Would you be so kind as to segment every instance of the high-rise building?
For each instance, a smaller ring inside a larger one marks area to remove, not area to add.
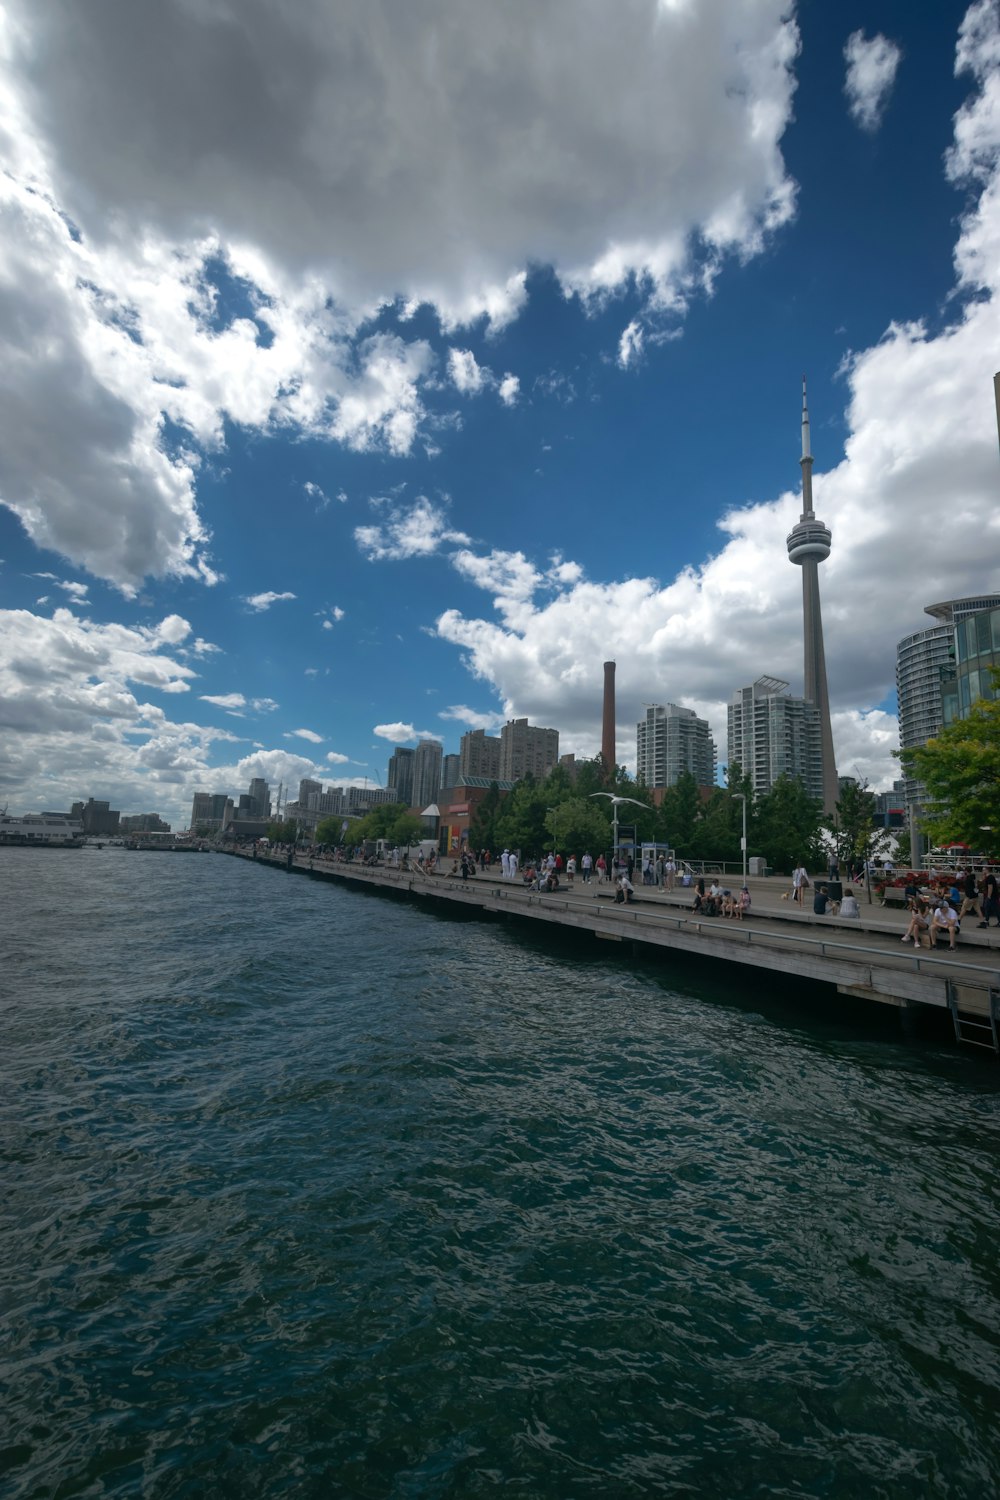
[[[819,715],[822,789],[820,793],[825,813],[833,814],[838,798],[838,782],[834,754],[819,593],[818,564],[828,558],[831,547],[831,531],[815,517],[812,498],[812,457],[805,380],[803,381],[802,430],[802,510],[799,522],[787,537],[788,558],[802,569],[804,646],[804,699],[815,705]]]
[[[252,808],[251,816],[262,818],[270,818],[271,811],[270,788],[265,778],[253,778],[250,783],[248,793],[249,800]]]
[[[900,745],[901,749],[917,748],[938,734],[946,722],[942,688],[943,680],[954,675],[956,660],[956,636],[965,630],[965,621],[985,611],[988,630],[989,612],[1000,605],[1000,595],[983,595],[928,605],[925,610],[937,623],[903,638],[896,647],[896,676]],[[924,796],[920,784],[904,774],[903,787],[907,806],[919,806]],[[961,635],[963,646],[967,644],[966,635]]]
[[[111,809],[108,801],[101,801],[89,798],[86,803],[77,802],[72,805],[70,817],[80,821],[87,835],[114,835],[119,831],[120,811]]]
[[[470,730],[460,738],[460,759],[459,778],[463,781],[471,777],[499,780],[500,775],[501,739],[496,736],[488,736],[483,729]]]
[[[516,781],[530,773],[539,779],[544,778],[557,764],[559,756],[558,731],[554,729],[530,726],[526,718],[506,722],[501,732],[501,780]]]
[[[750,686],[735,692],[728,707],[728,764],[737,765],[750,776],[755,794],[764,796],[782,774],[798,779],[811,797],[822,799],[824,791],[824,773],[820,714],[814,702],[789,695],[787,681],[762,676]]]
[[[413,777],[412,806],[422,809],[432,803],[436,803],[441,784],[441,772],[443,756],[443,746],[437,740],[427,739],[420,741],[414,753],[413,766]]]
[[[637,777],[652,789],[675,785],[682,772],[690,772],[700,786],[711,786],[715,784],[716,750],[707,721],[698,717],[693,710],[669,703],[645,705],[645,717],[637,723]]]
[[[456,753],[451,753],[443,756],[440,784],[442,788],[448,788],[458,785],[460,777],[460,756]]]
[[[318,798],[322,791],[322,784],[317,780],[305,778],[299,781],[298,800],[300,808],[308,810],[310,804],[310,798],[314,796]]]
[[[228,798],[225,794],[195,793],[193,797],[190,826],[192,830],[204,828],[210,831],[216,831],[222,828],[225,820]]]
[[[398,747],[389,760],[387,770],[387,786],[395,792],[394,800],[403,803],[408,807],[415,805],[416,800],[413,795],[414,761],[414,749]]]

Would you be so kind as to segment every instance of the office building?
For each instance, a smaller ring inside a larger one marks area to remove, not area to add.
[[[190,822],[192,832],[202,828],[207,832],[214,832],[219,830],[225,825],[227,804],[231,805],[226,794],[213,794],[200,792],[194,794]]]
[[[387,786],[395,793],[394,800],[403,803],[408,807],[414,805],[415,800],[413,794],[414,750],[400,747],[395,750],[388,763],[387,772]]]
[[[675,785],[683,771],[690,773],[701,787],[715,785],[716,750],[708,722],[698,717],[692,710],[669,703],[645,705],[645,716],[637,725],[637,745],[636,776],[650,788],[663,788]]]
[[[460,777],[460,756],[456,753],[451,753],[443,756],[440,784],[442,788],[451,788],[458,784]]]
[[[556,766],[559,756],[558,731],[554,729],[530,726],[526,718],[506,722],[501,732],[500,779],[514,782],[531,773],[540,781]]]
[[[441,773],[443,757],[443,747],[437,740],[421,740],[413,754],[413,783],[411,805],[421,810],[432,803],[436,803],[441,784]]]
[[[485,778],[489,780],[498,780],[500,775],[501,741],[498,736],[489,736],[481,729],[469,731],[461,737],[459,758],[460,762],[459,779],[464,781],[470,778]]]
[[[70,817],[81,822],[86,835],[113,835],[119,832],[120,811],[111,809],[108,801],[101,801],[89,798],[86,803],[77,802],[72,805]]]
[[[802,569],[804,656],[804,699],[816,707],[819,717],[821,769],[821,796],[825,813],[834,813],[838,796],[838,782],[834,755],[819,592],[818,564],[828,558],[831,547],[831,534],[828,528],[815,517],[812,498],[812,457],[805,381],[803,379],[802,432],[802,509],[800,520],[786,539],[789,560]]]
[[[799,780],[810,796],[822,800],[824,792],[821,713],[813,702],[789,695],[787,681],[762,676],[750,686],[735,692],[727,711],[728,765],[737,765],[750,776],[755,795],[765,795],[782,774]],[[833,792],[835,804],[839,787]]]

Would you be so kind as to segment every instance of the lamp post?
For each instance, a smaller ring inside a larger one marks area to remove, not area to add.
[[[735,792],[731,795],[742,803],[742,834],[741,841],[743,876],[743,884],[746,885],[747,879],[747,799],[746,794]]]
[[[613,808],[613,836],[614,842],[613,855],[618,856],[618,807],[626,802],[644,808],[648,805],[636,799],[605,792],[596,792],[589,795],[593,797],[604,797],[611,801]]]

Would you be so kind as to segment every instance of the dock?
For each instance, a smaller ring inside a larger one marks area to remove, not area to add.
[[[876,904],[863,904],[861,920],[813,915],[810,898],[802,911],[786,898],[789,884],[784,878],[751,877],[752,914],[741,921],[692,913],[692,890],[637,886],[633,903],[616,904],[610,884],[577,880],[553,893],[531,892],[521,880],[505,881],[493,870],[466,880],[452,874],[323,859],[277,851],[222,850],[284,872],[398,895],[428,906],[585,932],[600,940],[632,947],[649,955],[667,950],[792,976],[833,987],[839,994],[898,1009],[904,1028],[924,1006],[950,1015],[957,1042],[1000,1052],[1000,928],[978,929],[975,918],[966,921],[956,949],[927,950],[901,943],[909,913]]]

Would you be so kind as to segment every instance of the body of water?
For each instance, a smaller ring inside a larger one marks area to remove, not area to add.
[[[797,1009],[733,981],[678,982],[669,969],[510,926],[435,917],[416,906],[221,858],[106,851],[0,851],[2,1050],[0,1057],[0,1493],[12,1497],[510,1497],[783,1496],[983,1497],[997,1492],[1000,1469],[1000,1228],[998,1072],[993,1057],[908,1041],[875,1023],[850,1028],[806,992]]]

